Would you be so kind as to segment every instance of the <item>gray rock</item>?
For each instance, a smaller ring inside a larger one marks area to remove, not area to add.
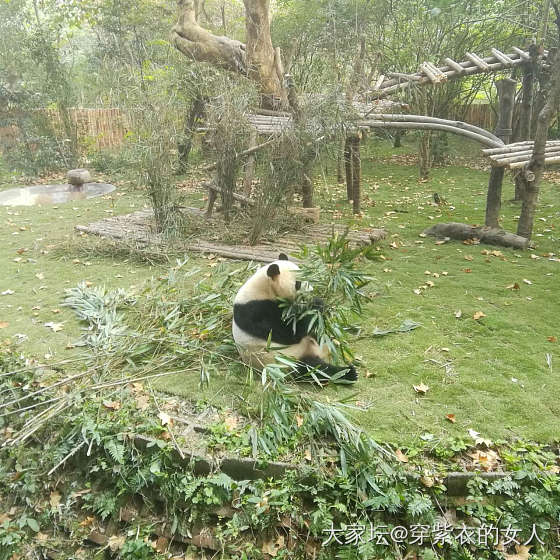
[[[91,181],[91,175],[87,169],[75,169],[67,171],[67,178],[69,183],[73,185],[81,185]]]

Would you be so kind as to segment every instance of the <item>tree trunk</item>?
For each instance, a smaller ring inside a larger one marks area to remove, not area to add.
[[[496,82],[496,87],[498,92],[499,104],[499,117],[495,132],[496,135],[503,140],[505,144],[508,144],[512,133],[512,122],[515,99],[516,81],[509,79],[503,79]],[[487,194],[486,214],[485,225],[490,227],[499,228],[499,215],[501,208],[501,202],[502,186],[505,169],[502,167],[493,167],[491,170]]]
[[[177,144],[180,167],[180,171],[184,172],[187,170],[188,164],[188,160],[192,146],[192,143],[196,124],[204,115],[204,111],[205,105],[204,100],[200,97],[196,97],[193,102],[188,116],[185,122],[183,137]]]
[[[246,54],[248,65],[248,76],[260,85],[261,103],[262,108],[277,109],[287,107],[287,98],[282,86],[281,79],[278,75],[274,49],[272,43],[270,32],[270,0],[244,0],[246,15],[246,29],[247,33]]]
[[[345,141],[344,150],[344,161],[346,182],[347,192],[347,200],[350,201],[353,199],[353,181],[352,158],[352,145],[350,137],[346,137]]]
[[[550,76],[550,86],[545,104],[538,116],[532,157],[520,175],[523,181],[524,198],[518,225],[517,234],[530,239],[532,234],[535,211],[538,199],[539,185],[545,165],[545,150],[550,123],[560,104],[560,50],[556,49],[551,61]],[[560,22],[556,21],[560,27]]]
[[[342,139],[337,147],[337,184],[341,185],[344,181],[343,169],[345,160],[345,141],[346,140]]]
[[[532,60],[523,63],[522,68],[523,72],[522,89],[522,98],[517,133],[515,139],[516,142],[529,140],[532,116],[533,96],[535,79],[537,67],[538,50],[536,45],[532,45],[528,48]],[[515,192],[514,201],[520,201],[524,198],[522,190],[523,186],[518,174],[515,177]]]
[[[278,65],[276,61],[270,33],[269,0],[244,0],[246,15],[247,45],[225,36],[214,35],[199,25],[197,19],[198,3],[194,0],[179,0],[178,20],[172,30],[171,38],[176,48],[188,57],[196,61],[208,62],[230,71],[247,75],[259,85],[263,108],[274,108],[285,107],[287,103],[281,79],[277,72]]]
[[[420,131],[419,150],[419,176],[421,180],[427,180],[429,177],[429,172],[431,168],[432,161],[431,160],[431,131]]]
[[[359,214],[361,210],[361,167],[360,144],[360,135],[357,134],[351,138],[352,150],[351,148],[352,160],[352,189],[353,211],[354,214]]]
[[[250,197],[252,189],[252,184],[254,176],[255,166],[255,153],[251,153],[247,158],[245,169],[243,185],[243,191],[245,196]],[[251,132],[249,143],[250,141],[250,148],[255,147],[258,143],[258,139],[256,129]]]

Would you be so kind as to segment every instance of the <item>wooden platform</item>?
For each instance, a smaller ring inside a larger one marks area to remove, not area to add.
[[[267,262],[277,259],[280,251],[293,256],[302,245],[324,242],[329,238],[333,230],[342,234],[344,227],[319,224],[306,226],[300,233],[290,233],[274,242],[263,242],[255,246],[243,245],[228,245],[205,239],[191,238],[183,241],[171,240],[153,230],[153,210],[143,210],[128,214],[108,218],[86,225],[78,225],[74,228],[80,232],[109,238],[140,249],[151,250],[173,249],[206,253],[233,259]],[[349,239],[357,244],[370,244],[384,238],[386,234],[385,230],[373,228],[364,228],[349,232]],[[186,210],[202,219],[202,214],[200,210],[192,208]]]
[[[500,167],[505,167],[511,169],[517,169],[525,167],[528,163],[532,156],[534,141],[530,140],[506,145],[500,148],[494,148],[481,150],[490,159],[493,166]],[[545,165],[560,164],[560,141],[556,140],[550,140],[546,142],[545,155]]]

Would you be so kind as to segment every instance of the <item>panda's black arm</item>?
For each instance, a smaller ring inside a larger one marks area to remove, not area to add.
[[[287,345],[297,344],[307,333],[307,327],[308,323],[304,324],[301,321],[297,323],[295,334],[291,323],[283,322],[282,315],[283,311],[278,301],[266,300],[255,300],[240,304],[234,304],[234,320],[238,327],[248,334],[267,341],[270,336],[273,343]]]

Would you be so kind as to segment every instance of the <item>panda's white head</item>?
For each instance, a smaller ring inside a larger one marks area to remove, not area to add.
[[[245,283],[238,292],[234,302],[240,304],[255,300],[265,300],[281,298],[282,299],[293,300],[301,287],[301,283],[297,278],[297,272],[299,268],[296,264],[288,260],[287,256],[281,252],[279,259],[258,269]]]

